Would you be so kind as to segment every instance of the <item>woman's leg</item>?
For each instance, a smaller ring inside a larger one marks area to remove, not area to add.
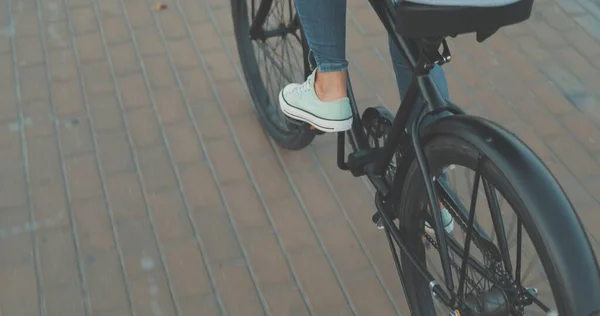
[[[299,120],[307,122],[319,129],[328,132],[337,132],[350,129],[352,124],[352,114],[346,90],[346,72],[348,65],[346,58],[346,0],[296,0],[296,6],[311,53],[317,64],[315,70],[303,84],[291,83],[280,92],[280,107],[286,115]]]
[[[317,64],[317,74],[316,83],[317,93],[324,101],[328,100],[332,101],[346,96],[346,71],[348,67],[348,63],[346,59],[346,0],[296,0],[297,12],[300,18],[306,38],[312,54]]]

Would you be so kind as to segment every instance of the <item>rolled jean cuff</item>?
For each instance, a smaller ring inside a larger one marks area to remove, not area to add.
[[[318,66],[317,68],[319,72],[337,72],[346,71],[348,68],[348,62],[340,63],[325,63],[319,64],[317,61]]]
[[[317,68],[319,72],[334,72],[347,71],[349,63],[347,61],[339,62],[329,62],[331,61],[324,62],[311,50],[309,53],[309,64],[312,72],[315,68],[315,62]]]

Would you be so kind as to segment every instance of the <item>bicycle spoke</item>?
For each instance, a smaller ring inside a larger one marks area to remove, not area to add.
[[[303,59],[297,55],[295,49],[290,49],[290,47],[288,46],[293,46],[293,44],[289,41],[287,42],[291,45],[284,45],[286,47],[287,57],[288,55],[290,61],[294,61],[297,68],[295,68],[301,72],[302,67],[300,63]],[[297,39],[299,44],[301,45],[301,40],[296,33],[292,33],[293,37]],[[291,69],[289,70],[292,70],[291,73],[298,73]],[[291,66],[290,64],[290,68],[294,68]],[[290,56],[294,55],[293,56],[293,57]]]
[[[500,250],[500,252],[503,258],[505,268],[508,273],[512,275],[512,268],[507,240],[506,239],[504,225],[502,220],[500,207],[498,201],[498,199],[495,192],[495,188],[492,187],[486,179],[484,179],[483,182],[484,189],[491,215],[493,223],[494,230],[498,239],[498,243]]]
[[[515,217],[513,217],[510,222],[509,228],[510,227],[508,231],[505,235],[507,236],[512,235],[513,231],[514,233],[515,221]],[[507,243],[510,245],[512,245],[512,240],[507,240]]]
[[[483,162],[483,157],[480,156],[477,163],[477,168],[473,188],[471,203],[467,228],[468,229],[464,249],[465,257],[469,258],[470,249],[471,241],[473,230],[473,224],[475,216],[475,210],[477,199],[477,195],[481,174],[481,170]],[[463,292],[465,284],[466,278],[465,279],[468,260],[463,259],[460,274],[459,282],[459,286],[457,292],[457,297],[465,297]]]
[[[279,48],[280,48],[281,52],[282,67],[282,71],[279,74],[278,79],[279,81],[277,82],[283,82],[284,73],[285,74],[287,74],[286,69],[285,62],[283,62],[285,59],[285,48],[284,50],[285,42],[285,37],[278,39],[278,44],[282,43],[284,44],[279,45],[274,49]],[[284,87],[280,87],[278,88],[282,88]]]
[[[515,280],[519,289],[521,286],[521,269],[522,251],[521,253],[522,247],[522,228],[520,218],[518,218],[517,221],[517,248],[516,261]]]
[[[530,293],[526,291],[525,294],[528,298],[533,299],[531,300],[546,313],[550,312],[551,310],[549,307],[544,304],[537,298]]]
[[[458,218],[459,222],[466,223],[468,220],[469,211],[467,208],[457,195],[448,187],[446,181],[442,179],[438,179],[436,183],[438,187],[441,192],[441,198],[453,212]],[[476,232],[479,236],[484,239],[491,240],[491,238],[487,235],[482,227],[476,222],[474,222],[474,228]],[[473,187],[470,185],[469,189],[472,193]]]
[[[526,278],[531,272],[533,268],[534,270],[534,261],[532,260],[527,266],[523,274],[523,281],[524,281],[528,280]]]
[[[279,45],[278,43],[275,47],[273,47],[269,45],[265,44],[263,45],[258,45],[261,50],[263,50],[266,59],[268,59],[276,68],[281,74],[285,74],[284,67],[279,62],[279,61],[269,54],[267,54],[266,50],[270,51],[275,52],[275,51]],[[295,80],[294,79],[288,76],[284,76],[285,80],[289,82],[293,82]]]

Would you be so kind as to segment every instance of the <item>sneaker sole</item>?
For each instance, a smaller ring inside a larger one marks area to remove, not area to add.
[[[279,101],[280,107],[284,114],[294,119],[302,121],[310,124],[315,127],[315,128],[324,132],[342,132],[351,129],[353,121],[353,117],[345,120],[339,121],[326,120],[315,116],[311,114],[296,108],[290,105],[285,101],[281,91],[279,94]]]

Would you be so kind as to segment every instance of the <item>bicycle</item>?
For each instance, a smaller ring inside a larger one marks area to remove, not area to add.
[[[337,164],[340,169],[351,172],[355,177],[366,176],[375,189],[376,212],[372,218],[373,222],[384,229],[407,301],[412,315],[434,315],[441,309],[445,315],[469,315],[473,316],[518,315],[537,311],[546,315],[583,316],[600,315],[600,268],[580,220],[568,198],[552,174],[535,153],[514,135],[494,122],[467,114],[457,105],[443,99],[429,75],[432,66],[446,64],[452,59],[446,38],[475,32],[478,42],[483,42],[502,27],[527,20],[532,12],[533,0],[523,0],[497,7],[444,7],[405,2],[392,3],[388,0],[368,0],[381,22],[413,69],[413,80],[395,115],[382,106],[370,107],[360,114],[348,79],[348,91],[354,117],[352,130],[337,134]],[[312,71],[312,63],[294,4],[290,0],[286,9],[281,7],[282,0],[250,0],[251,13],[246,0],[231,0],[235,37],[244,74],[258,118],[269,136],[281,147],[291,150],[304,149],[321,132],[307,124],[284,117],[277,106],[277,94],[284,84],[267,87],[259,67],[254,45],[265,51],[264,62],[274,62],[275,57],[266,55],[266,41],[274,38],[295,40],[302,50],[302,64],[296,56],[300,70],[286,75],[285,82],[299,82]],[[535,251],[539,252],[543,270],[549,277],[550,296],[555,300],[554,306],[541,301],[539,288],[527,287],[521,279],[523,235],[529,235]],[[447,173],[458,165],[474,171],[470,206],[466,206],[450,188]],[[518,252],[512,259],[496,190],[506,197],[507,204],[515,209]],[[444,230],[441,212],[442,206],[449,211],[458,227],[464,230],[464,246],[459,245],[457,236]],[[430,249],[438,252],[443,273],[437,280],[428,269],[426,254]],[[490,219],[486,222],[475,216],[479,186],[483,186]],[[270,17],[277,10],[290,13],[287,20]],[[346,136],[353,151],[346,155]],[[494,229],[490,235],[482,230],[486,225]],[[425,232],[425,224],[434,230],[432,235]],[[479,253],[471,253],[471,246],[479,247]],[[267,82],[274,77],[267,74]]]

